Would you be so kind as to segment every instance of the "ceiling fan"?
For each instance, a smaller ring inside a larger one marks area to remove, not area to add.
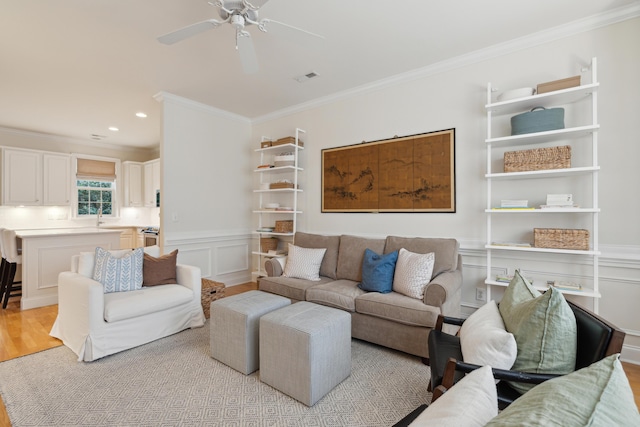
[[[258,63],[250,33],[244,28],[251,25],[257,26],[260,31],[267,32],[268,23],[275,23],[320,38],[325,37],[272,19],[259,19],[259,10],[269,0],[226,0],[219,0],[207,3],[218,8],[218,13],[221,19],[210,19],[190,25],[158,37],[158,41],[164,44],[170,45],[208,30],[216,28],[228,22],[236,31],[236,46],[245,74],[257,73]]]

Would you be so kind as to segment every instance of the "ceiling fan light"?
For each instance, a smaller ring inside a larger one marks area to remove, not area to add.
[[[244,29],[245,24],[245,20],[243,16],[236,14],[231,17],[231,21],[230,22],[233,27],[237,30],[241,30]]]

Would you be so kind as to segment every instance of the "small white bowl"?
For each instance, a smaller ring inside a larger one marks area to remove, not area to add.
[[[526,87],[524,88],[520,88],[506,91],[499,95],[497,98],[498,101],[504,101],[531,96],[535,93],[535,89],[530,87]]]
[[[263,206],[267,209],[275,209],[279,207],[281,205],[278,203],[267,203]]]

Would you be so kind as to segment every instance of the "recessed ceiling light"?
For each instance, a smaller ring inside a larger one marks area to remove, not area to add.
[[[120,130],[116,127],[112,126],[111,125],[108,129],[111,131],[112,131],[116,132]]]
[[[142,118],[146,118],[147,116],[147,114],[143,112],[137,112],[136,115],[137,117]]]

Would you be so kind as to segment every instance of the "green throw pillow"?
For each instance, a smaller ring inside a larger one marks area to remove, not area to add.
[[[525,372],[536,373],[566,374],[572,372],[575,368],[577,345],[577,328],[574,314],[561,292],[552,287],[543,294],[539,293],[517,270],[513,279],[507,288],[499,307],[500,313],[504,321],[506,330],[514,335],[517,345],[517,357],[512,369]],[[510,382],[511,386],[522,394],[533,388],[533,384],[518,383]]]
[[[640,426],[640,418],[631,387],[621,365],[618,353],[570,374],[547,381],[537,386],[515,401],[485,426],[560,426],[564,427],[601,426]]]

